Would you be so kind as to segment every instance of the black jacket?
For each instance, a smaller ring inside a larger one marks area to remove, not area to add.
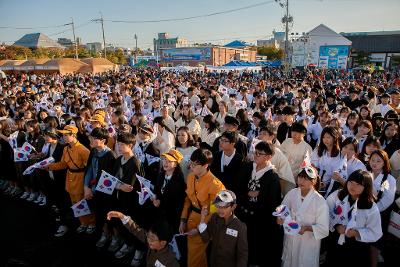
[[[106,153],[102,157],[98,159],[98,166],[97,173],[95,179],[95,180],[90,181],[90,186],[96,186],[99,179],[103,170],[111,174],[113,170],[113,167],[115,163],[115,156],[114,154],[111,150]],[[94,155],[94,150],[93,148],[90,152],[89,156],[85,170],[85,176],[88,171],[91,171],[92,166],[92,162]]]
[[[230,162],[227,166],[224,166],[224,170],[225,171],[221,172],[221,161],[223,153],[222,150],[214,155],[213,161],[210,168],[211,172],[222,182],[227,189],[231,190],[236,193],[238,189],[239,183],[238,176],[244,163],[243,155],[235,152],[235,154]]]
[[[288,126],[286,122],[282,122],[278,127],[277,132],[277,139],[280,143],[284,143],[283,142],[286,138],[291,138],[291,126]],[[287,137],[286,136],[287,134]]]

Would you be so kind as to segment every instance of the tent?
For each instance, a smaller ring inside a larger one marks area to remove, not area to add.
[[[40,72],[59,72],[60,74],[64,74],[78,72],[91,72],[91,69],[89,65],[79,60],[70,58],[63,58],[61,59],[56,59],[50,60],[41,65],[36,66],[35,69],[39,71]]]
[[[19,65],[14,67],[14,70],[19,71],[21,71],[34,72],[36,67],[42,65],[51,59],[31,59],[33,60],[28,60]]]
[[[25,62],[27,60],[4,60],[0,66],[0,70],[4,71],[6,73],[14,72],[16,66],[18,66]]]
[[[81,59],[82,62],[88,65],[89,65],[91,74],[92,73],[99,73],[108,71],[113,70],[118,70],[118,66],[107,59],[103,58],[87,58],[85,59]],[[81,72],[85,72],[87,71],[83,71]]]

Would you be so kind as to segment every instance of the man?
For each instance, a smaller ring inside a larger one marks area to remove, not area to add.
[[[248,138],[240,134],[238,132],[239,121],[234,117],[230,116],[226,116],[225,118],[225,122],[223,127],[225,131],[229,131],[233,132],[238,133],[238,138],[235,147],[237,153],[242,155],[244,159],[245,158],[247,157],[247,146]],[[218,137],[214,142],[213,147],[213,152],[215,153],[219,151],[220,151],[219,140],[222,137]]]
[[[247,237],[247,226],[234,215],[234,211],[237,207],[236,200],[236,196],[234,192],[227,190],[221,190],[214,201],[217,211],[217,212],[212,215],[210,220],[207,225],[204,220],[208,214],[207,207],[203,207],[201,215],[201,222],[198,227],[201,238],[206,244],[212,239],[210,261],[211,267],[229,267],[233,266],[242,267],[247,267],[248,250]]]
[[[391,103],[389,104],[392,108],[394,110],[399,114],[400,114],[400,90],[398,89],[394,89],[394,90],[390,92],[391,99]]]
[[[294,120],[294,116],[296,113],[293,108],[292,106],[287,106],[283,108],[282,113],[284,121],[284,122],[279,125],[277,131],[277,138],[280,143],[283,143],[284,140],[291,137],[291,125],[293,124]]]
[[[57,131],[63,135],[63,140],[67,146],[63,149],[63,154],[60,161],[50,164],[46,169],[50,171],[55,171],[65,169],[67,169],[66,182],[66,190],[69,194],[73,205],[74,204],[80,201],[84,198],[84,172],[88,159],[90,151],[77,141],[78,128],[71,125],[66,125],[63,130],[59,130]],[[91,233],[95,227],[95,218],[93,214],[80,217],[79,218],[81,225],[75,230],[79,233],[87,232]]]
[[[352,87],[349,91],[349,95],[344,101],[346,105],[347,106],[352,110],[356,110],[360,105],[359,97],[359,93],[360,93],[356,88]]]
[[[238,140],[237,132],[225,131],[219,139],[220,147],[221,151],[215,154],[214,159],[211,165],[211,172],[224,184],[226,188],[235,192],[236,192],[238,184],[237,175],[240,171],[243,164],[243,155],[236,153],[235,146]]]
[[[207,267],[207,262],[206,251],[207,245],[203,242],[198,234],[197,227],[201,220],[201,209],[205,207],[209,208],[210,203],[214,200],[218,192],[225,188],[223,184],[209,171],[209,167],[211,164],[213,159],[212,154],[209,150],[203,149],[197,149],[192,154],[190,160],[190,166],[191,172],[188,176],[186,194],[187,194],[181,216],[181,221],[179,229],[181,233],[188,233],[188,267]],[[209,220],[210,216],[206,216],[205,222]]]

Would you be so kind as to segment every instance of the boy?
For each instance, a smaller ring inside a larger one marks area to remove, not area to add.
[[[111,221],[111,218],[119,218],[126,228],[133,234],[142,242],[147,244],[149,249],[146,260],[147,262],[146,266],[167,267],[178,267],[179,265],[175,257],[174,253],[170,251],[168,247],[168,243],[171,237],[170,236],[168,224],[165,222],[159,222],[153,225],[147,233],[134,222],[129,216],[125,216],[123,213],[116,211],[110,211],[107,215],[107,219]]]
[[[220,267],[227,266],[246,267],[247,265],[248,252],[247,235],[247,227],[234,215],[234,211],[237,205],[236,202],[236,195],[231,190],[223,190],[218,193],[216,198],[214,201],[217,211],[216,213],[212,214],[210,221],[206,225],[205,221],[208,211],[206,206],[202,207],[201,218],[201,222],[198,227],[201,238],[206,244],[212,239],[211,248],[211,254],[210,261],[211,267],[216,266]]]

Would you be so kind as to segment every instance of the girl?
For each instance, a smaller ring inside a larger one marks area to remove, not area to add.
[[[78,129],[78,131],[77,138],[79,142],[87,148],[90,149],[90,141],[88,136],[84,125],[84,120],[81,118],[83,117],[77,116],[79,117],[74,117],[73,122],[74,120],[75,125]]]
[[[359,119],[361,120],[365,120],[369,121],[371,120],[370,111],[371,113],[370,109],[366,106],[364,106],[360,108],[360,114]]]
[[[155,148],[159,150],[161,155],[162,154],[167,152],[174,147],[174,143],[175,138],[174,134],[171,129],[170,129],[166,126],[162,117],[155,117],[153,121],[154,125],[158,124],[157,125],[157,135],[154,141],[153,142],[155,146]]]
[[[357,132],[357,126],[359,121],[359,117],[357,113],[355,112],[351,112],[347,118],[346,121],[345,125],[342,127],[343,131],[343,134],[345,138],[352,137],[354,137]]]
[[[252,137],[252,130],[254,127],[254,126],[249,120],[247,113],[245,109],[239,109],[236,114],[236,118],[237,118],[240,124],[238,128],[239,133],[248,138],[249,139],[253,138]]]
[[[366,166],[357,158],[358,142],[354,137],[347,137],[342,143],[341,148],[342,146],[341,153],[347,157],[347,177],[348,177],[356,170],[366,170]],[[345,185],[345,180],[341,182],[341,184]]]
[[[330,229],[331,233],[329,241],[327,259],[328,266],[370,266],[370,242],[376,242],[382,235],[381,221],[378,207],[374,202],[375,198],[373,192],[372,178],[367,171],[355,170],[349,177],[343,189],[333,192],[327,199],[330,215]],[[341,245],[337,243],[341,234],[340,239],[345,241]]]
[[[186,186],[182,172],[179,164],[183,159],[183,155],[177,150],[172,149],[162,155],[162,169],[157,179],[154,192],[156,196],[152,200],[154,205],[157,209],[158,216],[167,221],[173,233],[177,233],[179,231],[180,217],[186,194],[185,192]]]
[[[300,266],[319,267],[319,260],[321,239],[325,238],[329,233],[329,210],[325,199],[318,193],[319,185],[319,178],[316,170],[312,166],[307,166],[300,171],[297,177],[298,188],[292,189],[285,197],[282,204],[287,206],[290,211],[292,217],[301,227],[300,231],[298,235],[291,235],[285,234],[284,238],[282,260],[283,262],[282,267],[295,267]],[[282,225],[284,221],[278,217],[277,223]]]
[[[132,117],[130,121],[130,125],[132,128],[132,132],[135,136],[136,135],[138,134],[140,125],[144,124],[145,122],[145,118],[143,114],[139,113],[135,113]]]
[[[374,136],[369,136],[365,141],[360,154],[359,157],[359,158],[363,163],[364,165],[368,167],[369,166],[369,162],[370,156],[372,153],[372,152],[381,148],[379,140]]]
[[[362,120],[364,121],[360,121],[360,124],[359,122],[357,132],[355,136],[359,144],[358,151],[359,152],[361,152],[364,143],[367,138],[368,137],[373,135],[373,130],[372,125],[370,121]]]
[[[388,155],[390,158],[396,150],[400,148],[399,141],[399,135],[398,130],[399,126],[397,124],[391,123],[387,123],[384,128],[382,134],[380,138],[380,142],[382,147]]]
[[[343,165],[344,157],[340,152],[340,141],[341,137],[337,128],[330,126],[326,126],[323,130],[321,134],[321,141],[318,146],[313,152],[311,156],[311,161],[312,165],[319,169],[319,174],[321,178],[321,192],[324,192],[325,196],[326,197],[335,190],[339,186],[332,177],[334,171],[338,170],[338,167]]]
[[[204,124],[204,128],[201,131],[200,137],[201,141],[201,147],[207,148],[208,149],[212,149],[213,144],[216,139],[220,136],[220,133],[218,129],[218,122],[214,119],[212,115],[206,115],[203,120]]]
[[[184,126],[188,127],[188,128],[190,132],[193,136],[196,141],[199,136],[200,136],[201,128],[199,123],[195,118],[193,111],[190,105],[183,105],[179,118],[175,123],[176,128],[178,128]]]
[[[228,107],[226,102],[225,101],[221,101],[218,106],[219,107],[219,111],[214,114],[215,121],[219,123],[220,129],[222,129],[224,122],[226,114],[227,116],[227,111]]]
[[[190,157],[195,150],[198,149],[194,146],[195,144],[193,138],[190,133],[188,128],[185,126],[178,128],[176,139],[175,142],[175,149],[179,151],[183,156],[183,160],[179,163],[184,176],[185,182],[189,171],[189,161]]]

